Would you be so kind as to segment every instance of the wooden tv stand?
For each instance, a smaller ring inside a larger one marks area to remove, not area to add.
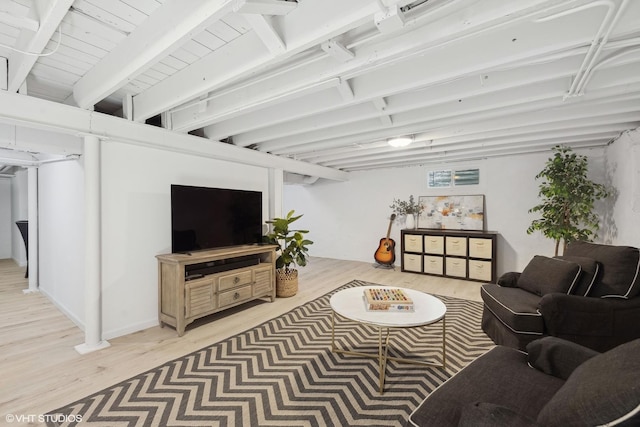
[[[188,254],[171,254],[157,255],[158,263],[158,309],[160,326],[169,325],[173,326],[181,337],[184,333],[186,326],[197,319],[255,299],[267,297],[273,302],[276,296],[275,275],[276,245],[245,245],[195,252]]]

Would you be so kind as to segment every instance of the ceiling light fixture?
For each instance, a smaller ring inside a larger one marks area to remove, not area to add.
[[[400,137],[395,137],[387,140],[387,143],[391,146],[396,148],[401,147],[405,147],[412,143],[413,139],[412,137],[407,136],[404,136]]]

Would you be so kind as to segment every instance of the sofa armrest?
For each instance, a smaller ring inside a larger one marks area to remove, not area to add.
[[[520,272],[507,272],[502,275],[498,278],[496,283],[501,286],[506,287],[517,287],[517,283],[519,278],[521,274]]]
[[[601,353],[573,342],[555,337],[549,336],[533,341],[527,345],[528,361],[529,365],[538,370],[550,375],[566,380],[577,367],[587,360]]]
[[[595,298],[557,293],[543,295],[537,308],[544,318],[545,334],[567,339],[599,351],[603,352],[620,344],[640,337],[640,297],[630,299],[608,298]]]

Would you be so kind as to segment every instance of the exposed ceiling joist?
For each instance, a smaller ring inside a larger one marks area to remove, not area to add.
[[[287,50],[284,42],[278,33],[277,33],[268,17],[261,15],[254,15],[250,14],[245,17],[264,44],[273,55],[281,55]]]
[[[9,59],[8,91],[13,92],[17,92],[24,83],[28,75],[38,59],[38,55],[42,54],[46,46],[60,25],[62,20],[68,11],[74,0],[54,0],[46,2],[35,2],[33,7],[29,10],[30,16],[27,18],[39,22],[37,32],[23,27],[16,41],[15,49],[32,54],[25,54],[14,51],[11,52]]]
[[[298,5],[297,1],[269,0],[238,0],[236,5],[234,7],[234,12],[245,14],[274,15],[286,15],[295,9]]]
[[[186,41],[209,25],[225,16],[233,8],[234,0],[190,0],[188,8],[181,0],[169,0],[132,32],[127,39],[112,50],[94,67],[79,80],[73,90],[74,99],[80,108],[88,108],[120,88],[155,64]],[[134,104],[134,118],[136,116]]]
[[[30,17],[18,17],[10,14],[4,11],[0,11],[0,22],[5,23],[13,27],[24,29],[34,32],[38,30],[40,25],[38,20]]]
[[[233,42],[234,46],[217,50],[133,98],[136,120],[140,121],[157,114],[161,111],[171,109],[193,98],[221,87],[226,84],[273,65],[336,36],[357,27],[368,20],[379,8],[375,3],[368,0],[351,0],[347,2],[340,0],[325,0],[321,2],[303,2],[293,11],[280,19],[281,34],[287,34],[283,41],[287,47],[286,53],[275,57],[266,49],[261,50],[249,39],[253,33],[247,33]],[[174,130],[192,130],[209,124],[202,120],[189,120],[188,124],[177,115],[174,119]],[[255,104],[255,100],[247,98],[246,103]],[[185,111],[186,116],[193,117],[192,112]],[[341,10],[339,15],[330,12],[333,10]],[[312,84],[324,79],[314,78]],[[316,24],[324,20],[323,26]],[[206,113],[195,117],[210,115]],[[218,65],[225,64],[225,68]]]
[[[373,85],[379,86],[382,82],[390,82],[396,85],[398,91],[405,91],[409,87],[418,87],[436,83],[496,66],[501,63],[506,64],[532,54],[532,50],[540,49],[539,55],[546,50],[555,51],[563,47],[538,36],[540,29],[534,26],[524,26],[522,30],[523,41],[517,45],[512,40],[489,30],[504,26],[515,27],[519,21],[529,21],[532,17],[511,3],[500,8],[506,16],[498,18],[480,5],[471,6],[451,21],[416,28],[409,32],[403,32],[378,44],[364,45],[355,50],[355,59],[336,66],[332,57],[314,59],[291,70],[258,80],[255,84],[244,85],[237,90],[227,92],[219,96],[215,107],[202,114],[195,114],[187,109],[179,112],[174,118],[175,130],[193,130],[239,114],[243,106],[267,102],[278,95],[273,88],[285,93],[295,87],[311,85],[319,79],[340,77],[349,78],[361,76],[360,82],[354,81],[352,88],[356,95],[360,93],[357,85],[361,85],[365,92],[353,101],[360,102],[387,95],[388,91],[370,90]],[[575,37],[582,41],[591,37],[591,28],[571,29]],[[467,55],[452,55],[451,52],[457,45],[473,44]],[[471,24],[466,18],[471,14],[475,18]],[[488,45],[494,46],[490,52],[485,49]],[[580,44],[577,39],[572,45],[576,46]],[[400,56],[403,60],[390,61]],[[396,79],[399,74],[403,79]]]
[[[340,43],[335,40],[330,40],[321,44],[322,50],[329,55],[340,62],[345,62],[350,60],[354,58],[355,54]]]

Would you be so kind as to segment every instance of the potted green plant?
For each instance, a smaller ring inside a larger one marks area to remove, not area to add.
[[[271,232],[265,235],[264,241],[267,243],[277,245],[278,258],[276,260],[276,295],[279,297],[289,297],[295,295],[298,289],[298,270],[294,267],[307,265],[308,248],[313,242],[305,238],[305,234],[309,232],[308,230],[296,230],[290,229],[290,225],[304,215],[295,215],[294,210],[290,210],[285,218],[274,218],[266,222],[272,226]]]
[[[560,242],[563,241],[563,252],[569,242],[577,240],[584,240],[589,241],[596,237],[596,232],[599,226],[599,216],[593,212],[594,201],[608,197],[609,192],[604,185],[595,183],[587,178],[588,163],[586,156],[575,155],[569,147],[563,146],[557,146],[553,148],[554,156],[547,161],[544,169],[534,178],[543,180],[540,186],[539,196],[543,199],[540,204],[530,209],[529,213],[539,212],[543,217],[533,221],[527,230],[529,235],[538,229],[544,236],[555,240],[555,255],[558,256]]]
[[[394,213],[398,215],[402,215],[406,217],[406,228],[414,228],[417,223],[415,216],[421,213],[424,208],[424,206],[418,202],[415,202],[413,195],[410,195],[409,200],[405,201],[398,199],[394,199],[392,204],[390,207]]]

